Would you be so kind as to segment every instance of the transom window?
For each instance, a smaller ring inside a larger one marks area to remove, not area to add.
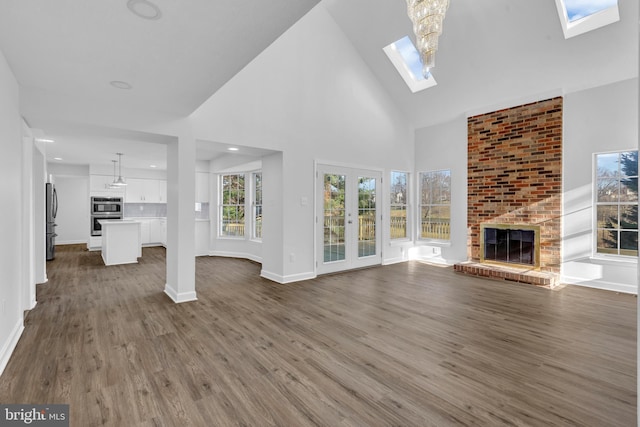
[[[596,154],[595,163],[596,167],[595,180],[596,215],[596,253],[606,255],[630,256],[638,257],[638,151],[619,152]]]
[[[420,238],[425,239],[446,240],[450,240],[451,198],[451,177],[450,170],[440,170],[420,173]]]

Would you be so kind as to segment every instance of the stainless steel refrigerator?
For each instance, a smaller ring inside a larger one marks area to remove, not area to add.
[[[46,226],[46,261],[53,260],[55,257],[55,238],[57,235],[55,232],[56,225],[55,220],[58,208],[58,202],[57,193],[55,187],[52,183],[46,183]]]

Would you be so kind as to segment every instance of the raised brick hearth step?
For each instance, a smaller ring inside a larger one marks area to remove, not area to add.
[[[511,267],[488,264],[484,264],[473,262],[462,262],[454,265],[454,271],[477,276],[518,282],[531,284],[552,289],[559,284],[557,275],[550,273],[523,268]]]

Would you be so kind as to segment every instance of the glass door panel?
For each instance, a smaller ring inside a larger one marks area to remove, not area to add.
[[[324,174],[323,211],[323,258],[325,263],[345,260],[345,221],[346,209],[345,205],[346,179],[346,175],[330,174]]]
[[[376,254],[376,247],[377,237],[376,228],[377,224],[376,205],[376,179],[368,177],[358,177],[358,258],[372,256]]]

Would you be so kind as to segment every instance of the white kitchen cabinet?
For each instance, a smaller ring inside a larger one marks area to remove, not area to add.
[[[160,228],[160,243],[164,246],[166,247],[167,241],[167,222],[166,218],[163,218],[159,220]]]
[[[130,203],[166,203],[166,180],[147,179],[131,178],[127,180],[125,202]]]
[[[195,189],[195,202],[204,203],[209,203],[209,173],[203,172],[196,172]]]
[[[151,246],[161,244],[165,244],[166,238],[162,235],[166,233],[166,219],[162,218],[137,218],[135,219],[141,223],[140,231],[141,229],[141,243],[144,245]],[[163,233],[163,222],[165,231]]]
[[[140,226],[141,244],[145,245],[150,243],[150,225],[149,220],[145,219],[143,220],[137,220],[139,221],[141,225]]]
[[[149,243],[155,244],[162,243],[163,238],[162,237],[161,219],[157,218],[149,220]]]

